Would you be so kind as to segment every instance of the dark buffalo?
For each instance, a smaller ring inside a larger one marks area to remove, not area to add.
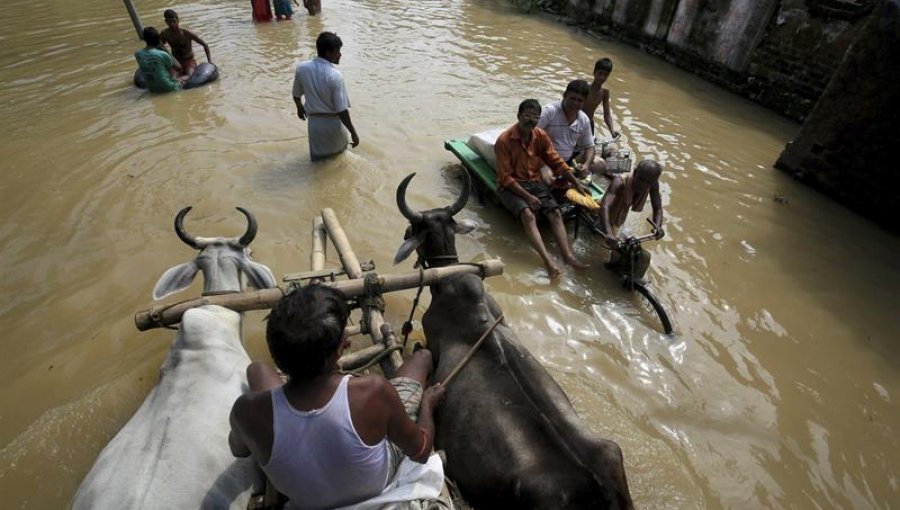
[[[512,329],[501,323],[472,359],[452,382],[437,413],[437,445],[447,453],[447,475],[457,482],[465,498],[477,508],[594,509],[628,509],[633,507],[629,491],[620,447],[613,441],[593,437],[577,416],[567,396],[546,370],[517,339]],[[443,380],[465,355],[472,345],[501,313],[499,305],[485,290],[481,279],[474,275],[463,275],[431,286],[432,301],[423,318],[425,334],[436,363],[435,380]],[[411,174],[402,181],[397,190],[397,206],[411,224],[394,261],[400,262],[416,249],[421,264],[432,267],[458,263],[454,235],[470,229],[452,218],[466,203],[469,193],[467,173],[461,195],[452,206],[420,212],[409,207],[405,198],[407,186],[415,174]]]

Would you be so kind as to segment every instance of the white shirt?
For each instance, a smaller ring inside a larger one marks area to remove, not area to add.
[[[315,59],[298,63],[296,67],[293,89],[293,97],[306,96],[305,109],[308,114],[336,114],[349,109],[350,103],[341,72],[329,61],[321,57],[316,57]]]
[[[552,140],[557,151],[562,158],[568,161],[574,153],[582,151],[594,145],[594,138],[590,126],[590,120],[585,112],[580,110],[575,121],[570,124],[567,120],[560,100],[542,107],[541,116],[537,126],[545,130]]]

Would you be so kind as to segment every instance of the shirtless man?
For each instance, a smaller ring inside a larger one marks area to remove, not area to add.
[[[201,45],[204,49],[208,62],[212,63],[210,50],[208,45],[204,41],[194,34],[186,29],[180,28],[178,15],[174,10],[168,9],[164,11],[164,19],[168,28],[164,29],[160,34],[161,42],[169,45],[172,54],[179,63],[183,69],[184,74],[190,76],[198,65],[193,52],[192,45],[192,41]]]
[[[598,107],[602,102],[604,121],[612,137],[616,138],[621,134],[614,127],[609,101],[610,101],[610,93],[608,88],[602,87],[611,73],[613,65],[610,59],[606,58],[601,58],[595,63],[594,70],[594,78],[590,86],[590,90],[584,102],[583,110],[587,115],[590,120],[592,133],[595,133],[595,128],[594,117]]]
[[[287,376],[287,383],[267,364],[255,361],[247,368],[249,392],[238,398],[231,409],[229,446],[236,457],[252,456],[278,491],[293,501],[289,508],[336,508],[361,502],[378,495],[393,478],[404,456],[423,464],[430,457],[435,434],[433,413],[446,389],[439,383],[422,390],[432,369],[431,353],[426,349],[419,350],[398,369],[397,377],[390,381],[379,375],[351,376],[338,373],[338,360],[351,343],[344,332],[350,311],[345,297],[337,290],[319,285],[308,285],[286,295],[273,308],[267,322],[266,339],[273,361]]]
[[[495,149],[497,169],[498,196],[502,204],[522,223],[530,243],[542,259],[551,279],[559,278],[560,270],[546,248],[537,225],[537,215],[541,214],[547,218],[565,263],[578,269],[590,267],[577,260],[571,250],[559,207],[552,195],[549,187],[541,177],[541,166],[546,165],[558,176],[568,178],[581,193],[586,192],[569,167],[556,151],[552,141],[545,131],[536,127],[541,115],[541,106],[536,99],[527,99],[519,105],[517,122],[502,133],[495,142]]]
[[[663,221],[663,211],[659,189],[659,179],[663,169],[657,162],[648,159],[639,163],[632,174],[624,177],[617,175],[613,176],[609,186],[605,192],[600,204],[600,226],[605,231],[607,244],[613,251],[608,265],[614,268],[622,261],[621,241],[618,234],[630,211],[641,212],[649,195],[652,208],[654,231],[657,240],[664,238]],[[649,266],[649,254],[641,249],[639,265],[643,267]]]

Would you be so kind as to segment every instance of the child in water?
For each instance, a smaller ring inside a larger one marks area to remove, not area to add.
[[[286,20],[290,20],[293,14],[293,10],[291,4],[291,0],[273,0],[273,4],[276,17],[277,21]],[[299,6],[298,0],[293,0],[294,5]]]
[[[314,16],[321,12],[321,0],[303,0],[304,7],[307,9],[309,15]]]
[[[196,42],[204,48],[208,62],[212,63],[209,46],[204,41],[194,34],[186,29],[180,28],[178,15],[174,10],[168,9],[164,11],[164,19],[168,28],[164,29],[160,34],[161,43],[168,44],[174,57],[180,64],[185,74],[190,76],[198,65],[193,52],[192,45],[192,41]]]

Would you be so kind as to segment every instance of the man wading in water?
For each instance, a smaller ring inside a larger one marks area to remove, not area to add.
[[[343,130],[342,125],[349,131],[351,139],[350,144],[355,148],[359,143],[359,138],[352,123],[349,111],[350,104],[345,84],[341,72],[335,67],[340,63],[342,42],[336,34],[329,32],[322,32],[316,40],[317,58],[297,64],[293,86],[293,98],[297,108],[297,115],[302,120],[309,118],[308,138],[311,157],[313,161],[324,159],[342,152],[347,148],[347,137]],[[302,98],[306,95],[305,106]]]

